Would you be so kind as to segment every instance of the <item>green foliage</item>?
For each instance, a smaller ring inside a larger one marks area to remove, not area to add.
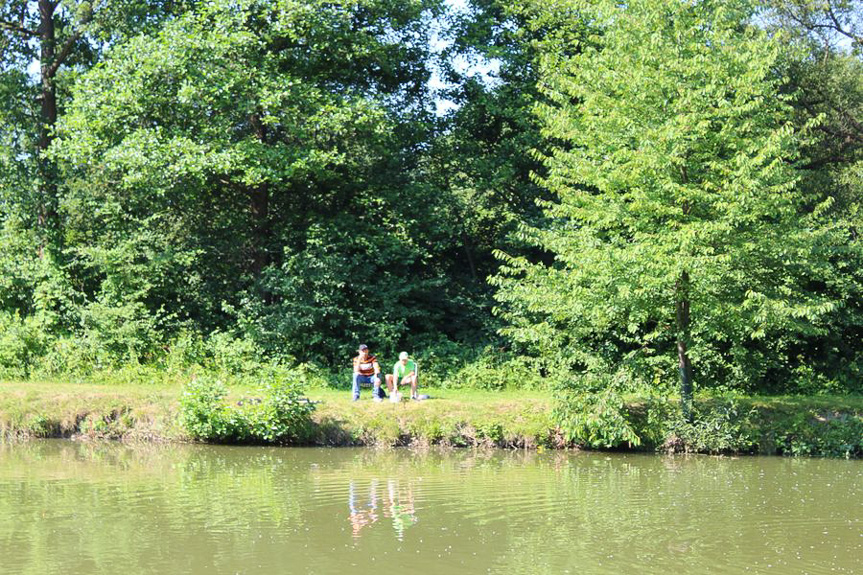
[[[292,378],[271,378],[260,390],[260,397],[244,399],[232,405],[226,402],[227,388],[220,380],[199,378],[185,385],[180,403],[182,425],[191,437],[202,440],[222,442],[261,443],[305,443],[311,438],[311,414],[315,407],[302,397],[300,384]]]
[[[558,421],[578,439],[601,446],[628,441],[633,414],[621,407],[621,396],[673,396],[679,342],[686,345],[701,390],[819,394],[863,391],[863,254],[860,243],[863,76],[859,46],[836,43],[825,5],[857,27],[851,2],[769,3],[665,0],[520,2],[469,0],[463,11],[444,14],[441,0],[114,1],[97,3],[70,0],[54,13],[57,47],[75,38],[56,66],[57,124],[38,106],[46,85],[29,70],[43,40],[5,30],[0,40],[0,376],[164,383],[197,373],[247,384],[266,377],[303,379],[308,386],[348,386],[347,361],[360,340],[385,357],[407,348],[419,358],[423,383],[470,389],[548,389],[548,381],[563,381]],[[0,20],[40,28],[33,0],[0,2]],[[432,112],[435,97],[446,97],[458,107],[438,118]],[[448,41],[436,62],[430,34],[439,27]],[[447,85],[433,94],[428,81],[435,63]],[[461,63],[494,64],[485,79]],[[478,426],[476,436],[500,438],[494,427]],[[674,312],[683,305],[692,318],[682,322]],[[490,314],[495,288],[499,314]]]
[[[461,290],[445,281],[449,262],[437,262],[441,234],[451,226],[449,216],[435,191],[420,182],[418,146],[431,133],[424,86],[428,78],[427,18],[439,7],[435,0],[336,2],[299,2],[218,2],[200,6],[148,33],[112,47],[103,64],[78,78],[50,154],[62,170],[61,212],[65,220],[66,253],[80,304],[80,320],[64,326],[75,331],[81,326],[119,361],[148,361],[181,330],[233,332],[269,359],[337,361],[361,339],[393,351],[406,340],[437,331],[454,307],[441,292]]]
[[[568,382],[559,386],[553,416],[568,443],[574,443],[591,448],[609,448],[623,445],[640,446],[641,440],[629,419],[628,412],[622,393],[627,384],[624,374],[619,373],[614,375],[584,375],[574,382]]]
[[[857,414],[833,412],[805,411],[771,419],[764,417],[765,421],[762,425],[763,431],[762,450],[796,456],[857,457],[863,456],[863,415]]]
[[[794,102],[796,125],[817,122],[813,136],[804,146],[805,167],[799,171],[801,188],[812,197],[811,203],[829,200],[829,216],[852,230],[853,243],[858,245],[863,202],[863,122],[863,60],[860,12],[857,3],[843,0],[804,0],[786,2],[778,1],[768,3],[771,9],[765,14],[770,26],[781,30],[794,49],[783,52],[786,92],[798,94]],[[774,384],[768,390],[792,393],[809,393],[845,391],[860,393],[860,361],[858,347],[861,337],[859,305],[847,305],[830,317],[830,330],[816,338],[810,338],[793,346],[795,376],[791,378],[776,378],[791,385]],[[834,293],[850,292],[851,301],[862,301],[858,290],[860,266],[856,255],[845,253],[838,257],[847,260],[846,272],[852,281],[828,282],[818,285],[818,289]]]
[[[40,277],[38,261],[31,248],[36,239],[34,234],[26,228],[26,223],[21,216],[12,212],[0,217],[0,310],[28,312],[32,311],[35,287]],[[6,203],[0,197],[0,206]]]
[[[232,333],[215,331],[206,340],[199,356],[200,363],[213,372],[233,376],[253,375],[256,371],[262,367],[262,356],[260,348],[250,339],[239,337]]]
[[[831,200],[815,201],[797,185],[802,167],[800,152],[812,129],[794,127],[793,96],[783,93],[782,77],[775,72],[785,47],[781,39],[752,24],[757,5],[745,0],[719,3],[648,0],[626,3],[572,1],[564,4],[581,12],[590,24],[589,36],[583,43],[572,39],[545,54],[541,82],[549,102],[537,107],[546,135],[556,146],[544,161],[548,172],[540,181],[558,200],[543,204],[547,221],[541,226],[522,226],[521,237],[546,255],[539,259],[501,253],[503,272],[496,280],[500,313],[510,324],[502,333],[555,363],[577,372],[612,370],[624,362],[642,365],[641,374],[657,374],[663,388],[675,377],[678,349],[686,348],[699,386],[756,389],[792,379],[799,351],[830,340],[831,328],[838,320],[857,322],[860,282],[854,263],[861,257],[851,230],[828,217]],[[839,347],[832,360],[849,361],[857,352]],[[831,369],[831,361],[821,355],[818,371]]]
[[[29,418],[25,427],[27,435],[33,437],[41,437],[39,438],[51,437],[56,434],[55,427],[47,417],[41,414],[36,414]]]
[[[693,421],[688,421],[679,414],[666,423],[666,439],[661,448],[672,451],[707,453],[751,453],[758,449],[758,427],[754,423],[755,409],[745,410],[740,404],[733,400],[697,403],[693,415]]]
[[[357,233],[356,223],[346,219],[327,221],[323,218],[308,228],[305,248],[301,252],[286,248],[282,265],[264,270],[261,286],[275,300],[270,303],[251,297],[238,315],[238,324],[265,349],[281,357],[292,356],[321,360],[344,360],[345,349],[361,341],[374,342],[376,349],[393,351],[410,333],[409,325],[417,325],[420,333],[427,330],[415,301],[418,294],[431,292],[443,285],[441,279],[412,273],[421,266],[422,257],[408,235],[391,232],[403,226],[396,214],[381,213],[368,215],[382,224]]]
[[[835,406],[835,400],[827,400],[826,404],[835,407],[815,406],[813,401],[804,398],[785,404],[782,399],[754,400],[746,398],[704,398],[695,402],[692,421],[685,420],[679,403],[662,397],[655,397],[642,402],[627,404],[625,411],[627,422],[640,440],[643,448],[666,452],[707,453],[719,454],[752,453],[780,454],[795,456],[859,457],[863,454],[863,417],[853,403],[840,408]],[[611,443],[612,447],[622,445],[618,443]]]
[[[431,175],[446,198],[445,207],[457,227],[449,231],[454,240],[449,257],[464,259],[464,265],[452,273],[471,277],[474,289],[487,291],[486,278],[496,272],[499,264],[493,256],[493,249],[520,249],[512,234],[522,221],[534,221],[540,215],[535,200],[548,194],[532,180],[531,173],[542,171],[542,165],[531,151],[545,147],[538,120],[531,110],[538,98],[537,69],[540,52],[537,47],[540,41],[554,30],[566,28],[573,23],[561,13],[542,30],[528,26],[528,8],[499,0],[470,0],[463,11],[450,17],[448,33],[452,43],[443,53],[443,75],[451,84],[442,94],[459,106],[450,112],[445,121],[446,130],[435,140],[431,155]],[[458,65],[464,58],[497,69],[484,78],[473,69],[465,69]]]
[[[29,377],[40,357],[45,354],[46,339],[43,327],[33,316],[22,318],[17,314],[4,313],[0,310],[0,377],[4,377],[16,379],[25,379]]]
[[[218,439],[227,436],[226,413],[228,408],[224,401],[228,394],[226,386],[221,381],[199,378],[185,385],[180,401],[181,413],[181,424],[192,437],[202,439]]]
[[[468,361],[459,369],[447,377],[443,386],[449,388],[462,388],[488,390],[517,389],[546,389],[548,385],[538,373],[529,358],[517,356],[495,350],[487,347],[476,359]]]

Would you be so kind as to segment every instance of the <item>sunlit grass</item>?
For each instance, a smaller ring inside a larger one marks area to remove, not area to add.
[[[560,446],[563,439],[552,418],[553,399],[550,393],[534,390],[487,390],[420,387],[419,392],[430,396],[426,401],[407,400],[409,390],[403,389],[403,400],[398,403],[372,401],[371,388],[362,389],[361,400],[353,403],[351,389],[346,385],[339,389],[315,387],[306,390],[306,396],[317,405],[313,417],[317,432],[315,442],[324,445],[380,445],[387,446],[413,444],[477,445],[521,447]],[[67,436],[79,434],[93,437],[175,441],[188,439],[178,420],[183,381],[153,383],[55,382],[42,381],[24,382],[0,381],[0,436]],[[706,395],[695,400],[705,410],[734,400],[742,414],[755,409],[760,415],[753,420],[762,432],[777,435],[791,433],[795,436],[801,429],[812,434],[807,440],[815,445],[822,440],[817,422],[836,424],[848,421],[852,424],[863,416],[863,396],[732,396],[713,397]],[[259,386],[230,385],[227,401],[231,403],[262,395]],[[643,398],[627,397],[630,408],[642,410],[647,404]],[[816,422],[816,427],[800,426],[807,422]],[[810,447],[807,442],[801,448],[804,455]]]

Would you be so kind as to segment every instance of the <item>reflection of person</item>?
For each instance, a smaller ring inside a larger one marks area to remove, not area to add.
[[[388,480],[388,491],[390,503],[390,515],[392,519],[394,528],[398,540],[403,540],[405,530],[417,522],[412,490],[409,487],[404,501],[403,502],[394,480]]]
[[[360,396],[360,383],[371,383],[374,385],[373,394],[373,400],[378,402],[381,401],[380,392],[380,386],[381,382],[379,365],[375,356],[371,355],[367,345],[361,344],[358,350],[359,355],[353,358],[353,401],[357,401]]]
[[[349,485],[349,504],[350,514],[349,518],[352,528],[353,537],[359,537],[360,532],[363,528],[376,522],[378,518],[377,509],[377,481],[373,479],[370,489],[369,495],[368,510],[363,510],[358,507],[358,503],[356,493],[355,484],[352,480]]]
[[[403,351],[399,355],[399,360],[394,364],[392,377],[393,383],[393,392],[397,393],[399,384],[411,386],[411,399],[417,399],[418,370],[415,362],[409,358],[409,354]]]

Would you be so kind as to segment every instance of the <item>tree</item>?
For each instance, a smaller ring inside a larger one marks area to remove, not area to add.
[[[60,110],[58,102],[58,76],[63,66],[71,64],[92,64],[102,47],[129,34],[145,31],[155,23],[183,9],[184,2],[152,0],[141,2],[120,1],[4,0],[0,4],[0,68],[6,89],[25,100],[17,103],[25,114],[30,100],[37,103],[39,111],[27,124],[17,122],[7,125],[5,132],[17,132],[18,139],[32,129],[36,135],[34,148],[25,147],[21,152],[32,157],[36,171],[28,176],[36,182],[37,198],[35,202],[36,226],[41,239],[37,248],[41,258],[46,243],[56,243],[61,236],[57,219],[57,178],[55,167],[44,155],[51,143]],[[31,85],[24,72],[34,60],[39,64],[38,87]]]
[[[599,378],[604,386],[615,371],[650,387],[670,374],[674,357],[684,413],[689,416],[694,384],[756,386],[788,363],[787,347],[792,339],[828,333],[830,314],[848,303],[855,289],[837,292],[820,288],[850,281],[842,269],[850,262],[846,231],[822,220],[830,201],[811,206],[797,186],[800,147],[807,135],[792,125],[792,97],[780,92],[782,78],[774,72],[784,43],[753,24],[756,5],[745,0],[722,1],[638,0],[626,3],[567,1],[582,14],[593,32],[578,51],[546,53],[540,81],[551,103],[539,109],[545,134],[554,144],[542,183],[559,198],[545,204],[548,226],[523,229],[523,235],[554,258],[552,265],[544,265],[501,254],[506,263],[497,296],[504,316],[512,323],[505,332],[554,358],[553,366]]]
[[[861,172],[860,163],[863,158],[863,27],[859,2],[846,0],[806,0],[780,1],[771,2],[772,9],[767,14],[770,25],[785,32],[797,48],[784,55],[788,79],[785,91],[798,93],[794,105],[798,112],[798,125],[818,119],[816,136],[805,150],[807,160],[802,184],[816,193],[833,197],[836,201],[833,210],[845,217],[859,217],[861,197]]]
[[[771,4],[780,21],[786,28],[802,30],[815,39],[825,47],[834,48],[843,43],[849,44],[852,50],[858,52],[863,49],[863,15],[860,11],[859,0],[773,0]]]
[[[201,6],[150,35],[142,35],[112,49],[103,64],[77,81],[70,111],[61,122],[52,153],[64,169],[62,210],[68,221],[70,266],[85,300],[82,323],[95,337],[116,339],[115,355],[136,340],[152,351],[183,326],[205,332],[234,329],[254,339],[272,355],[310,359],[339,357],[364,334],[394,346],[422,310],[411,304],[444,282],[421,265],[428,256],[421,225],[412,224],[425,214],[435,221],[412,171],[424,133],[426,82],[424,20],[436,3],[370,0],[341,2],[311,0],[307,2],[216,2]]]
[[[449,227],[440,230],[434,242],[439,246],[441,259],[448,264],[447,274],[461,290],[461,312],[454,317],[464,333],[489,342],[500,324],[490,313],[493,289],[487,279],[497,273],[500,263],[493,255],[497,249],[518,252],[534,250],[525,245],[513,234],[523,222],[535,222],[542,216],[535,199],[549,195],[530,175],[544,168],[534,151],[543,147],[539,121],[532,108],[541,97],[538,91],[537,76],[542,44],[554,41],[565,34],[578,34],[578,15],[554,5],[530,6],[494,0],[471,0],[461,11],[451,11],[447,18],[446,38],[450,41],[440,58],[441,73],[447,84],[440,94],[456,106],[438,122],[440,127],[422,167],[439,193]],[[490,70],[482,76],[476,73],[477,67]]]

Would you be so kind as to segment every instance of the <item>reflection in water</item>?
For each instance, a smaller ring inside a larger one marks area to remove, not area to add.
[[[658,457],[650,455],[471,451],[416,453],[405,450],[242,448],[217,446],[139,445],[45,441],[0,447],[0,574],[89,573],[352,573],[496,573],[500,574],[625,573],[863,573],[863,462],[769,458]]]
[[[372,524],[378,520],[377,505],[378,498],[377,491],[378,487],[376,478],[371,481],[368,496],[368,500],[365,504],[358,500],[356,482],[351,479],[349,487],[349,503],[350,513],[349,520],[351,524],[353,536],[358,537],[363,528]]]
[[[387,479],[386,484],[386,491],[389,503],[384,511],[384,516],[391,519],[397,540],[403,541],[405,529],[417,523],[413,482],[409,481],[404,489],[400,489],[398,479]],[[357,485],[356,480],[350,480],[348,494],[350,514],[348,519],[351,525],[353,536],[358,538],[362,529],[375,523],[378,519],[379,481],[375,478],[369,482],[367,500],[362,500],[360,496],[361,489]]]
[[[392,519],[393,527],[396,533],[396,537],[401,542],[404,538],[405,529],[415,524],[417,521],[413,495],[413,491],[410,481],[404,492],[398,489],[398,480],[391,479],[387,481],[390,505],[389,510],[389,515]]]

